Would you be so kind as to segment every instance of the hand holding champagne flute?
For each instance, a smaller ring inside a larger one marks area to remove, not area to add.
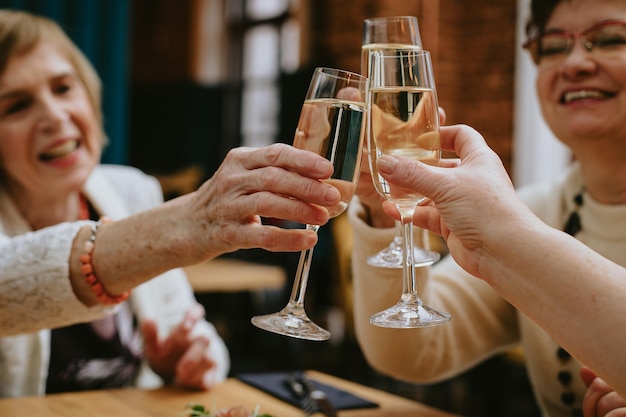
[[[340,205],[330,212],[330,217],[335,217],[344,212],[354,193],[358,179],[365,133],[366,107],[365,103],[367,79],[359,74],[328,68],[317,68],[314,73],[301,112],[293,143],[294,147],[311,151],[323,156],[333,163],[334,169],[333,175],[326,180],[340,191],[342,197]],[[281,311],[268,315],[252,317],[252,323],[257,327],[280,334],[308,340],[327,340],[331,334],[308,318],[304,308],[304,300],[313,251],[313,248],[302,251],[289,302]],[[317,232],[319,225],[306,225],[307,228]]]
[[[438,164],[441,157],[438,104],[429,51],[408,49],[391,51],[377,51],[369,53],[371,62],[368,98],[370,113],[370,122],[368,138],[368,152],[373,182],[380,195],[396,204],[401,216],[403,249],[402,253],[403,281],[403,292],[397,304],[371,317],[370,322],[381,327],[400,328],[424,327],[446,323],[450,320],[450,315],[423,304],[417,292],[412,221],[414,210],[425,198],[411,190],[399,187],[387,182],[378,172],[377,159],[384,155],[404,156],[434,165]]]

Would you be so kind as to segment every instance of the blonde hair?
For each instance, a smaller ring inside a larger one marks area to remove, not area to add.
[[[4,73],[11,58],[16,55],[28,52],[43,42],[49,43],[58,49],[68,60],[74,68],[87,93],[100,127],[103,146],[107,141],[103,126],[103,120],[101,104],[101,81],[97,73],[89,61],[58,24],[52,20],[45,17],[34,15],[27,12],[3,9],[0,13],[0,76]]]

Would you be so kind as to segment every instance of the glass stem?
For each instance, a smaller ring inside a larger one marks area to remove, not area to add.
[[[397,245],[398,246],[402,246],[402,237],[403,229],[402,231],[403,226],[401,221],[396,220],[394,221],[395,227],[395,233],[393,241],[393,243]]]
[[[407,210],[400,209],[403,224],[402,231],[403,249],[402,254],[403,288],[401,300],[404,304],[416,304],[421,305],[421,300],[420,300],[417,292],[416,273],[414,258],[414,241],[412,217],[413,210],[410,210],[410,216]]]
[[[312,248],[302,251],[300,255],[298,266],[288,306],[304,308],[304,301],[308,279],[313,254],[314,246]],[[318,225],[306,225],[307,230],[311,230],[317,233],[320,226]]]

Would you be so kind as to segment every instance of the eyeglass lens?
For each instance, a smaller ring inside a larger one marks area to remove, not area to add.
[[[590,52],[594,50],[601,53],[609,53],[617,50],[621,50],[626,44],[626,22],[619,22],[610,24],[598,25],[578,34],[573,34],[566,32],[549,32],[540,37],[536,53],[538,62],[551,61],[563,58],[566,55],[572,50],[576,41],[580,40],[583,47]]]

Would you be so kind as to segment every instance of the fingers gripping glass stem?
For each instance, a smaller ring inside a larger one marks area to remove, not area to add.
[[[325,181],[337,188],[341,195],[341,202],[335,207],[329,207],[329,215],[334,218],[344,212],[353,196],[358,178],[365,133],[366,107],[365,101],[366,91],[366,78],[351,72],[327,68],[317,68],[314,73],[300,116],[293,143],[294,147],[311,151],[323,156],[331,162],[334,168],[332,176]],[[286,306],[279,312],[267,315],[252,317],[252,323],[257,327],[276,333],[297,338],[317,341],[326,340],[330,337],[330,333],[310,320],[305,311],[304,302],[313,252],[312,248],[301,252],[299,263],[290,298]],[[316,225],[306,225],[307,229],[317,232],[320,227]]]
[[[403,289],[400,300],[397,304],[371,317],[371,323],[382,327],[401,328],[414,328],[443,324],[450,320],[449,313],[439,312],[423,303],[417,293],[415,251],[412,221],[414,210],[425,197],[409,188],[400,187],[389,182],[378,171],[378,158],[385,155],[392,155],[415,159],[428,164],[437,165],[441,157],[441,146],[439,136],[439,120],[437,99],[429,52],[421,50],[408,49],[403,50],[371,52],[371,74],[368,101],[370,112],[368,139],[368,151],[371,175],[376,189],[383,198],[395,203],[401,215],[402,227],[402,265]]]

